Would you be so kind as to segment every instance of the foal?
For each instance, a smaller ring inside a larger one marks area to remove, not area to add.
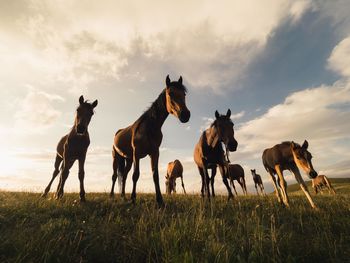
[[[167,174],[165,177],[166,179],[166,191],[169,196],[172,192],[176,193],[176,180],[177,178],[181,178],[182,187],[185,195],[186,193],[183,180],[183,167],[180,161],[176,159],[175,161],[171,162],[168,163]]]
[[[229,199],[233,197],[231,189],[227,180],[227,162],[225,159],[225,154],[222,145],[223,142],[229,151],[236,151],[238,144],[234,137],[233,123],[230,118],[231,114],[230,108],[225,115],[220,115],[216,110],[215,115],[216,118],[209,128],[204,131],[195,147],[194,154],[194,160],[197,166],[202,179],[202,184],[201,193],[203,198],[206,191],[208,199],[210,199],[210,195],[209,182],[212,182],[212,193],[215,197],[213,184],[216,171],[216,167],[219,166],[223,181],[227,189]],[[209,178],[208,169],[212,169],[212,179]]]
[[[136,197],[136,187],[140,172],[139,169],[139,160],[149,155],[151,159],[151,165],[156,193],[156,199],[159,206],[163,206],[163,200],[160,189],[159,182],[158,162],[159,158],[159,148],[161,144],[163,136],[161,128],[170,113],[175,116],[183,123],[189,122],[190,117],[190,112],[186,105],[185,98],[187,90],[182,82],[182,77],[177,81],[171,81],[167,75],[166,80],[166,88],[160,94],[147,111],[142,114],[140,118],[131,125],[123,129],[118,130],[114,137],[113,154],[113,167],[112,186],[110,196],[114,197],[114,188],[116,179],[121,180],[122,191],[120,196],[125,197],[125,186],[127,175],[131,168],[132,164],[134,165],[133,176],[133,185],[131,197],[134,204]]]
[[[97,106],[98,102],[96,99],[92,104],[84,100],[83,96],[80,96],[79,101],[79,105],[76,111],[76,115],[74,125],[70,132],[66,136],[62,137],[57,146],[56,160],[54,165],[55,169],[51,179],[42,196],[42,197],[46,197],[54,180],[61,170],[61,174],[59,183],[55,197],[58,199],[63,196],[63,190],[65,182],[69,174],[70,169],[77,159],[79,162],[79,170],[80,192],[80,200],[85,202],[84,177],[85,173],[84,166],[87,151],[90,141],[88,130],[88,126],[94,113],[93,109]],[[62,161],[64,162],[60,167]]]
[[[247,196],[247,192],[245,180],[244,170],[241,165],[237,164],[229,164],[228,169],[228,173],[227,175],[236,194],[237,195],[238,195],[234,184],[234,180],[236,180],[240,185],[245,196],[246,194]]]
[[[326,176],[324,175],[318,175],[316,178],[312,179],[312,187],[314,190],[315,194],[319,193],[317,192],[322,192],[322,188],[324,187],[328,188],[329,192],[335,194],[337,194],[336,193],[330,182]]]
[[[260,175],[258,174],[256,174],[256,169],[251,170],[251,171],[253,179],[255,185],[256,191],[258,196],[259,194],[258,190],[258,186],[259,186],[261,194],[264,195],[265,195],[263,183]]]

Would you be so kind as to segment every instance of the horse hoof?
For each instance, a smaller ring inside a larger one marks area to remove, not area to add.
[[[109,197],[110,199],[114,199],[115,196],[114,193],[110,193]]]
[[[46,198],[47,197],[47,193],[43,193],[41,196],[41,198]]]
[[[85,203],[86,201],[85,197],[81,198],[80,199],[80,203]]]

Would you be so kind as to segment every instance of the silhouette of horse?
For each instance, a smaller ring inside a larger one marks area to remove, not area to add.
[[[165,176],[166,180],[166,191],[170,196],[171,192],[177,193],[176,192],[176,180],[177,178],[181,178],[182,187],[185,195],[186,193],[183,181],[183,167],[180,161],[176,159],[172,162],[168,162],[167,175]]]
[[[319,193],[317,192],[322,192],[322,188],[324,187],[328,188],[330,194],[331,193],[336,194],[336,193],[329,180],[325,175],[318,175],[316,178],[312,179],[312,187],[314,190],[315,194]]]
[[[87,151],[90,141],[88,130],[88,126],[94,113],[94,109],[98,103],[97,99],[92,103],[85,101],[83,96],[80,96],[79,101],[79,105],[76,111],[76,115],[74,125],[70,132],[66,136],[62,137],[57,146],[57,152],[54,167],[55,169],[51,179],[42,196],[42,197],[46,197],[54,180],[61,170],[61,174],[59,183],[55,197],[58,199],[62,197],[64,185],[69,174],[70,169],[77,159],[79,162],[79,167],[80,195],[80,200],[85,202],[84,177],[85,176],[84,165]],[[61,168],[60,166],[62,161],[63,161]]]
[[[139,169],[139,160],[148,155],[150,156],[157,201],[159,206],[163,206],[163,200],[160,189],[159,182],[158,162],[159,158],[159,148],[161,144],[163,136],[161,128],[169,114],[173,114],[183,123],[189,122],[190,116],[190,112],[187,107],[185,102],[185,98],[187,90],[182,82],[182,77],[177,81],[172,81],[167,75],[166,80],[166,87],[161,93],[148,110],[142,114],[140,118],[131,125],[123,129],[118,130],[114,137],[113,154],[113,167],[112,186],[110,196],[114,197],[114,188],[117,177],[121,185],[121,196],[125,199],[125,186],[127,175],[131,168],[132,164],[134,165],[133,178],[133,187],[131,197],[134,204],[136,197],[136,187],[140,172]]]
[[[283,171],[287,170],[291,171],[294,175],[302,190],[306,196],[309,202],[313,208],[317,208],[312,199],[305,183],[302,177],[298,168],[299,167],[303,169],[305,173],[307,173],[310,178],[316,178],[317,173],[314,169],[311,161],[312,157],[311,153],[307,150],[308,148],[308,142],[305,140],[302,146],[296,143],[292,142],[283,142],[274,146],[274,147],[264,150],[262,157],[263,164],[268,173],[270,174],[277,198],[280,203],[283,202],[287,206],[289,206],[289,199],[287,193],[287,185],[284,179],[283,175]]]
[[[256,169],[251,170],[251,171],[253,179],[255,185],[256,191],[258,196],[259,194],[258,190],[258,186],[259,186],[261,194],[264,195],[265,195],[263,183],[260,175],[258,174],[256,174]]]
[[[222,147],[222,142],[229,151],[236,151],[238,144],[234,137],[233,123],[230,118],[231,113],[230,108],[225,115],[220,115],[216,110],[215,115],[216,118],[209,128],[204,131],[195,147],[194,154],[194,160],[197,166],[202,179],[202,184],[201,193],[203,198],[206,191],[208,199],[210,199],[209,181],[211,180],[212,186],[212,193],[215,197],[214,186],[213,188],[215,173],[216,175],[216,168],[218,165],[224,183],[227,189],[229,199],[233,197],[233,195],[227,180],[227,167],[226,169],[227,162],[225,159],[225,153]],[[208,173],[208,169],[212,169],[212,177],[210,180]]]
[[[233,188],[236,194],[237,195],[238,195],[234,184],[234,180],[236,180],[240,185],[244,194],[247,195],[247,192],[245,180],[244,170],[241,165],[237,164],[229,164],[227,176],[229,178],[231,185]]]

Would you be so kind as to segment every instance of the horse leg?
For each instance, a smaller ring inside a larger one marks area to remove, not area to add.
[[[207,197],[210,201],[210,193],[209,182],[210,180],[208,172],[206,168],[204,166],[203,171],[205,182],[205,189],[207,196]]]
[[[205,179],[203,171],[199,166],[198,168],[199,172],[201,176],[202,185],[201,190],[201,194],[202,198],[204,198],[205,190]]]
[[[289,207],[289,199],[287,193],[287,184],[285,180],[284,179],[283,174],[281,170],[279,165],[275,165],[275,169],[279,178],[280,182],[281,190],[284,204],[288,207]]]
[[[175,195],[176,193],[176,178],[174,178],[174,182],[173,186],[174,184],[173,191]]]
[[[71,168],[75,161],[75,159],[69,160],[65,159],[63,165],[61,173],[59,185],[58,184],[57,190],[55,196],[56,199],[58,199],[62,198],[64,192],[63,191],[65,183],[68,177],[70,168]]]
[[[44,194],[43,192],[42,197],[46,197],[48,193],[50,190],[52,184],[54,180],[57,176],[59,173],[59,168],[61,163],[63,159],[57,154],[56,157],[55,161],[54,168],[55,169],[53,173],[52,178],[49,183],[45,189]]]
[[[185,195],[186,195],[186,192],[183,180],[183,176],[181,174],[181,181],[183,190]]]
[[[133,166],[134,164],[133,179],[133,187],[131,197],[133,203],[135,203],[136,199],[136,188],[137,182],[139,178],[140,173],[139,168],[139,158],[137,158],[135,153],[135,149],[134,149]]]
[[[223,165],[219,165],[220,172],[222,177],[223,182],[227,189],[228,193],[228,199],[234,198],[233,197],[233,195],[230,187],[228,182],[225,170],[225,167]]]
[[[231,183],[232,186],[236,195],[237,197],[238,195],[238,194],[235,187],[234,180],[232,179],[230,179]]]
[[[159,149],[156,149],[158,150],[151,154],[151,163],[153,175],[154,185],[155,183],[156,199],[159,206],[160,207],[164,206],[164,204],[162,196],[160,189],[159,180],[158,164],[159,158]],[[175,182],[174,183],[175,185]],[[176,193],[176,190],[175,191]]]
[[[124,172],[122,176],[122,183],[121,196],[124,200],[125,198],[125,189],[127,176],[131,168],[132,164],[132,160],[130,159],[126,159],[126,164]]]
[[[263,186],[262,182],[259,184],[261,192],[263,196],[266,196],[266,194],[264,190],[264,186]]]
[[[269,170],[269,174],[273,185],[275,190],[275,193],[279,203],[281,203],[281,199],[280,194],[276,181],[274,174],[270,171]]]
[[[257,183],[255,183],[255,187],[257,195],[259,196],[259,193],[257,187]]]
[[[245,195],[247,195],[247,191],[245,179],[244,177],[241,177],[242,183],[242,188]]]
[[[306,196],[309,202],[312,207],[312,208],[317,209],[317,207],[314,203],[309,192],[307,187],[300,173],[298,168],[297,167],[293,167],[292,170],[293,173],[302,190]]]
[[[212,168],[212,173],[210,181],[211,181],[212,196],[215,197],[214,183],[215,181],[216,172],[217,172],[216,168]]]
[[[110,194],[110,198],[113,198],[114,197],[114,193],[115,183],[118,176],[118,162],[117,157],[115,151],[115,149],[113,149],[113,169],[112,182],[112,186]]]
[[[85,152],[84,156],[79,159],[79,170],[78,175],[80,183],[80,200],[81,202],[85,202],[86,201],[85,197],[84,180],[85,173],[84,166],[86,157],[86,153]]]

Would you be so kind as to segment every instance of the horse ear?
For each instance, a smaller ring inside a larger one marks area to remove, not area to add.
[[[97,106],[98,102],[98,100],[96,100],[92,103],[92,107],[95,108]]]
[[[221,116],[220,115],[216,109],[215,114],[216,119],[217,119]]]
[[[308,144],[309,145],[307,140],[304,140],[304,142],[302,146],[302,148],[306,150],[308,148]]]
[[[230,118],[231,114],[231,110],[229,108],[226,115],[227,118]]]
[[[169,75],[167,75],[166,80],[166,86],[169,87],[170,85],[171,79],[170,81]]]
[[[178,81],[179,84],[182,85],[182,82],[183,80],[181,75]]]
[[[82,94],[79,99],[79,103],[82,104],[84,103],[84,98]]]

